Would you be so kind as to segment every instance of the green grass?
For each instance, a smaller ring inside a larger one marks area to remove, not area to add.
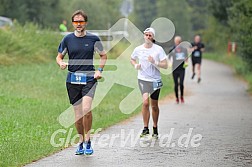
[[[41,65],[28,65],[30,66],[19,65],[7,67],[1,67],[0,81],[3,81],[0,88],[0,120],[1,124],[0,141],[0,152],[1,156],[0,161],[0,166],[19,166],[45,155],[56,150],[54,147],[50,147],[50,135],[60,126],[57,122],[57,117],[64,108],[67,107],[67,100],[65,97],[65,91],[62,91],[64,84],[62,82],[63,73],[55,69],[55,64],[45,64]]]
[[[204,54],[204,58],[205,58],[216,61],[226,64],[232,67],[237,75],[238,76],[243,78],[248,84],[248,91],[251,95],[252,93],[252,74],[250,70],[249,69],[249,64],[248,64],[241,59],[242,58],[237,55],[231,54],[230,55],[221,53],[206,53]]]

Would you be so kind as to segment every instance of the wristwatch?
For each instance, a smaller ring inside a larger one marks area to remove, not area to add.
[[[98,71],[102,72],[103,70],[104,69],[99,67],[98,70]]]

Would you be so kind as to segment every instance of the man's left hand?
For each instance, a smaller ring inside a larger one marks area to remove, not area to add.
[[[95,70],[94,78],[97,79],[101,79],[102,77],[101,72],[97,70],[96,72]]]

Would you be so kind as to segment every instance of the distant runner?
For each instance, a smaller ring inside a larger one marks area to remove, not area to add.
[[[197,78],[198,78],[197,82],[200,83],[201,79],[201,66],[202,56],[202,52],[204,52],[205,48],[204,44],[202,43],[201,42],[201,37],[198,35],[197,34],[194,38],[194,42],[192,44],[192,50],[193,48],[192,57],[192,73],[193,73],[191,78],[194,79],[196,72],[195,74],[195,69],[196,67],[197,74]]]
[[[169,59],[172,63],[172,68],[173,72],[172,73],[174,81],[174,88],[176,99],[176,103],[179,104],[179,94],[178,87],[180,87],[180,99],[181,103],[184,103],[184,85],[185,69],[187,65],[188,57],[187,49],[180,45],[179,44],[181,43],[182,39],[180,36],[176,36],[174,39],[174,44],[175,44],[171,50],[170,51],[169,55]]]

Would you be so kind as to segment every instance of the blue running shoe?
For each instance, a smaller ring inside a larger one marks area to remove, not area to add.
[[[91,141],[89,139],[89,141],[84,143],[84,153],[85,155],[89,155],[93,154],[93,150],[91,145]]]
[[[80,143],[77,148],[76,153],[75,151],[75,155],[80,155],[84,154],[84,152],[83,143]]]

